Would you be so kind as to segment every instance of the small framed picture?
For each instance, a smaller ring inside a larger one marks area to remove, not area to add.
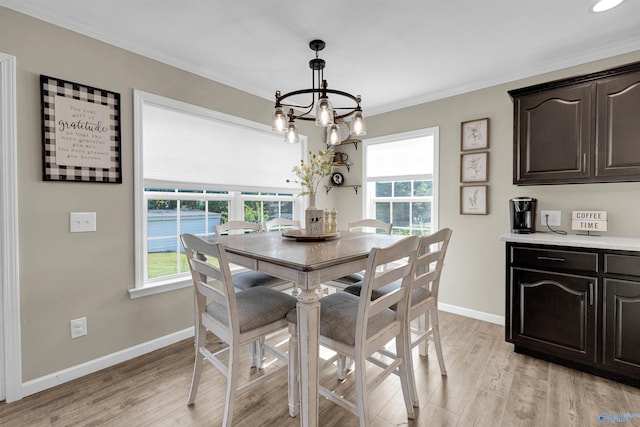
[[[485,118],[463,122],[461,124],[461,151],[465,151],[483,149],[489,148],[489,118]]]
[[[481,152],[465,153],[461,154],[460,171],[460,179],[462,183],[483,182],[488,181],[488,151]]]
[[[488,185],[479,185],[477,186],[464,186],[460,187],[460,213],[464,215],[487,215],[488,213],[487,207],[488,193]]]

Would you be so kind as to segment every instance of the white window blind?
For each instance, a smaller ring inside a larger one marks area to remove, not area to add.
[[[434,170],[434,162],[433,149],[434,139],[433,135],[427,135],[409,139],[399,140],[371,144],[367,146],[366,162],[367,174],[367,180],[375,180],[382,177],[417,176],[432,175]]]
[[[299,185],[285,181],[294,177],[291,170],[303,158],[302,144],[288,144],[284,142],[282,135],[276,134],[267,126],[193,106],[180,106],[180,110],[145,102],[143,108],[143,165],[145,185],[161,181],[216,185],[232,188],[239,187],[245,188],[299,189]]]

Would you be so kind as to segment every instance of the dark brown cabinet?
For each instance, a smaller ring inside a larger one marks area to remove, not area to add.
[[[596,180],[601,178],[604,180],[629,177],[640,177],[640,71],[629,74],[607,79],[596,84],[596,113],[597,121],[595,171]]]
[[[511,328],[512,334],[511,341],[518,344],[533,346],[539,351],[543,351],[556,356],[595,362],[596,350],[596,323],[594,294],[596,278],[566,274],[516,268],[512,270],[513,277],[512,297],[513,303]]]
[[[605,276],[604,283],[604,332],[604,349],[603,362],[606,368],[615,372],[619,372],[632,376],[640,377],[640,304],[640,257],[635,254],[604,254],[604,261]]]
[[[632,181],[640,181],[640,62],[588,75],[561,80],[509,91],[514,103],[514,149],[513,182],[518,185]]]
[[[507,242],[507,255],[506,326],[505,331],[506,341],[513,343],[516,351],[539,357],[631,384],[640,386],[640,296],[640,253],[580,248],[574,248]]]

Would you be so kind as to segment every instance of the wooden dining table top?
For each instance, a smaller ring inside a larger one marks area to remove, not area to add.
[[[366,258],[373,247],[386,247],[405,237],[383,234],[378,234],[359,232],[340,231],[337,237],[325,240],[313,241],[299,241],[295,239],[283,236],[281,231],[272,231],[272,232],[217,236],[211,236],[208,240],[223,243],[226,251],[232,254],[250,257],[259,261],[263,261],[301,271],[313,271],[352,261]]]

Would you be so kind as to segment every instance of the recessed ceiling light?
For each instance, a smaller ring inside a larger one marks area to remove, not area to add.
[[[590,9],[594,12],[603,12],[611,9],[617,6],[623,2],[625,0],[600,0]]]

